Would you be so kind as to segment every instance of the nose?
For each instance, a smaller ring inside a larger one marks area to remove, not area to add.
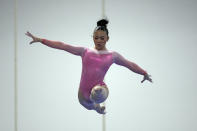
[[[102,42],[103,41],[100,37],[98,40],[98,42]]]

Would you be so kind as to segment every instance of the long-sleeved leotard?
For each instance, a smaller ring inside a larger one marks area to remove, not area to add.
[[[113,57],[112,52],[100,52],[93,49],[89,49],[87,48],[84,53],[82,57],[82,71],[80,85],[80,90],[86,99],[89,99],[90,94],[93,87],[98,84],[102,84],[104,79],[104,77],[107,71],[112,64],[113,62]]]
[[[77,47],[73,46],[60,42],[43,39],[42,42],[44,44],[50,47],[51,47],[64,50],[71,53],[75,55],[81,56],[82,60],[82,71],[80,85],[79,89],[85,98],[85,99],[89,100],[90,94],[93,87],[98,84],[103,84],[103,82],[105,75],[109,68],[113,63],[127,67],[129,69],[134,72],[139,74],[144,75],[147,73],[137,65],[134,63],[127,60],[118,53],[117,52],[109,51],[98,51],[95,49],[91,49],[83,47]]]

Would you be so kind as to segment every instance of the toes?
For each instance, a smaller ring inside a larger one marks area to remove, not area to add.
[[[106,113],[105,110],[105,106],[101,106],[101,107],[96,109],[96,111],[100,114],[105,114]]]

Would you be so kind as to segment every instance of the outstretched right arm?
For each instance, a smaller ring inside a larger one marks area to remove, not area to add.
[[[79,47],[70,45],[59,41],[55,41],[44,39],[43,39],[36,37],[29,32],[28,32],[25,34],[33,39],[34,40],[29,43],[31,44],[36,42],[40,42],[45,45],[50,47],[62,50],[64,50],[72,54],[82,56],[82,55],[85,50],[85,48],[83,47]]]

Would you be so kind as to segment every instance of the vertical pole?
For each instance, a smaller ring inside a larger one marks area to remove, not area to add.
[[[17,103],[18,105],[17,101],[18,103],[17,97],[18,99],[17,94],[18,94],[17,89],[17,83],[18,85],[17,80],[17,0],[14,0],[14,130],[17,131],[18,129],[18,125],[17,118],[18,120],[17,116],[18,118],[18,112],[17,108],[18,110]]]
[[[102,0],[102,18],[105,18],[105,0]]]
[[[106,131],[106,115],[104,115],[106,114],[102,115],[102,131]],[[106,106],[105,103],[104,104],[103,102],[104,106]]]

